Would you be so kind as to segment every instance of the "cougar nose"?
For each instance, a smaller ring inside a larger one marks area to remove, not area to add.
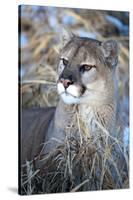
[[[61,77],[60,82],[64,85],[65,89],[69,87],[69,85],[73,84],[73,82],[71,80],[62,78]]]

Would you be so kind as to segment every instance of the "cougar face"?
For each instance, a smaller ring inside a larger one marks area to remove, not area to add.
[[[118,50],[116,42],[111,40],[104,42],[103,43],[99,41],[87,38],[83,38],[76,36],[71,33],[65,32],[63,36],[58,67],[58,74],[57,89],[59,94],[63,100],[67,104],[79,104],[85,102],[90,99],[94,101],[99,98],[100,95],[102,99],[106,90],[107,83],[109,78],[113,78],[114,72],[115,67],[117,63],[117,52]]]

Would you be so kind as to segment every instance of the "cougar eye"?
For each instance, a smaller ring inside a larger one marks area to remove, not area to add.
[[[64,58],[61,58],[62,62],[63,62],[64,66],[67,66],[68,62],[68,60]]]
[[[96,68],[96,66],[95,65],[83,64],[80,69],[82,70],[80,71],[88,71],[92,69],[92,68]]]

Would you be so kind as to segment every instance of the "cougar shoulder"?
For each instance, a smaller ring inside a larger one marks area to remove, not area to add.
[[[38,155],[42,148],[43,144],[45,140],[47,130],[52,119],[54,117],[55,109],[54,107],[50,108],[38,108],[26,109],[22,109],[21,127],[20,140],[20,151],[21,163],[25,163],[26,159],[27,160],[29,161],[34,159],[34,157]]]

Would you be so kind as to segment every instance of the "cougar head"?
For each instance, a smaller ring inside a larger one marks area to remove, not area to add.
[[[57,89],[59,94],[63,101],[67,104],[78,104],[89,101],[89,100],[94,101],[99,98],[103,98],[105,96],[105,92],[110,89],[107,87],[109,80],[113,81],[113,78],[118,59],[118,46],[115,40],[108,40],[104,42],[100,42],[100,41],[88,38],[82,37],[77,36],[67,30],[63,30],[61,45],[59,56],[58,69],[58,74]]]

